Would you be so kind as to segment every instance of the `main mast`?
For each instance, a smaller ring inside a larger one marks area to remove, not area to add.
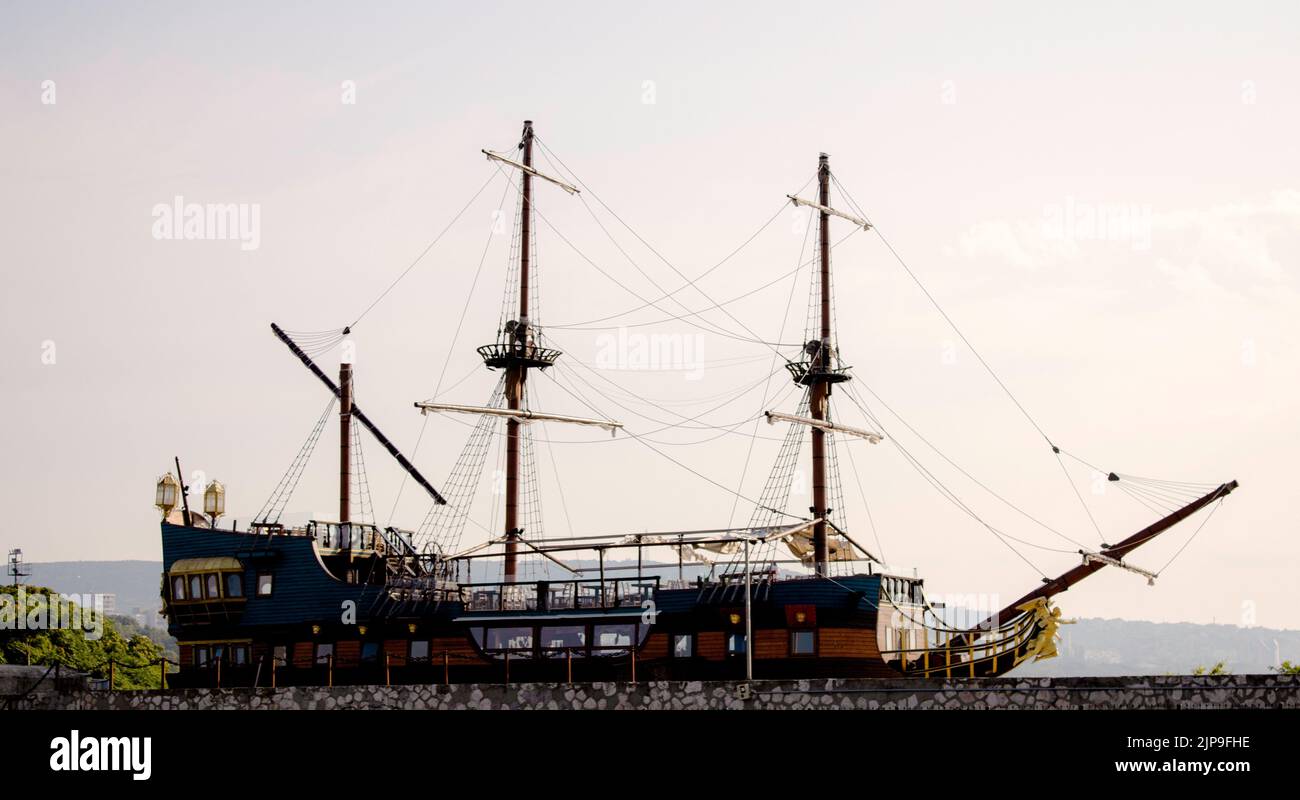
[[[521,172],[521,220],[519,312],[514,334],[521,348],[526,349],[530,343],[529,304],[531,233],[531,208],[533,131],[531,119],[524,122],[522,143],[524,168]],[[507,420],[506,492],[504,521],[506,538],[504,568],[504,580],[511,583],[516,579],[518,540],[522,533],[518,525],[520,433],[520,422],[515,416]],[[505,390],[508,408],[515,411],[521,408],[528,367],[526,359],[514,359],[507,368]]]
[[[478,349],[488,367],[506,369],[504,394],[508,411],[522,411],[520,415],[510,415],[507,420],[505,507],[504,519],[504,581],[513,582],[517,574],[519,542],[523,533],[519,518],[522,421],[529,414],[524,409],[526,381],[529,369],[550,367],[561,354],[558,350],[537,346],[530,308],[532,216],[532,183],[535,176],[553,182],[574,193],[576,189],[536,171],[532,166],[534,138],[532,121],[525,121],[520,147],[522,151],[522,163],[512,161],[489,151],[484,151],[489,157],[518,168],[521,176],[521,194],[518,316],[505,323],[496,343]],[[416,404],[422,408],[429,408],[429,404]]]
[[[825,517],[827,513],[826,458],[826,432],[818,427],[812,427],[813,515],[816,520],[813,533],[815,574],[822,577],[827,573],[828,547]],[[819,214],[820,288],[820,337],[813,356],[810,374],[824,377],[830,364],[831,326],[829,227],[829,214],[823,209]],[[810,412],[813,420],[824,421],[828,419],[830,382],[820,377],[811,384],[810,401]],[[820,205],[825,209],[829,207],[829,167],[827,154],[823,153],[819,157],[818,176]]]

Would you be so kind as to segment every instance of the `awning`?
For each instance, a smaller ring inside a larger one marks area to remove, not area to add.
[[[244,567],[237,559],[227,556],[220,556],[216,557],[178,559],[174,562],[169,570],[170,574],[206,573],[224,571],[243,571]]]

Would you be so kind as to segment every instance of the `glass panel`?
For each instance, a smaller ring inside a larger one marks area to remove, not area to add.
[[[272,594],[273,579],[271,574],[267,573],[263,573],[258,576],[257,592],[259,596],[268,596]]]
[[[212,657],[213,661],[224,660],[226,654],[224,645],[215,645],[212,649]]]
[[[379,645],[377,642],[366,642],[362,644],[361,659],[364,662],[373,662],[378,659]]]
[[[232,648],[232,664],[239,666],[247,665],[248,649],[244,646],[236,646]]]
[[[488,628],[486,650],[528,650],[532,649],[533,629],[528,627],[514,627],[510,628]]]
[[[733,654],[743,654],[745,651],[745,638],[744,634],[738,633],[731,633],[728,637],[728,653]]]
[[[172,589],[173,593],[173,600],[185,600],[185,594],[184,590],[185,582],[183,577],[175,577],[173,580],[173,585]]]
[[[273,648],[273,663],[283,665],[287,664],[287,646],[283,645],[278,645]]]
[[[614,624],[612,625],[598,625],[594,626],[593,643],[593,654],[602,655],[620,655],[627,652],[626,648],[631,647],[635,633],[635,624]]]
[[[793,654],[798,655],[813,655],[815,646],[814,632],[810,631],[793,631],[791,637],[791,649]]]
[[[238,573],[230,573],[226,575],[226,590],[227,597],[235,598],[242,597],[242,575]]]
[[[428,661],[430,645],[429,641],[420,640],[420,641],[410,641],[410,659],[414,661]]]
[[[334,649],[333,644],[317,644],[315,652],[316,663],[323,665],[328,662],[328,657],[333,655]]]
[[[688,658],[693,656],[693,636],[690,634],[676,634],[673,638],[673,656],[677,658]]]
[[[208,574],[206,577],[206,596],[210,599],[216,599],[220,598],[220,582],[217,574]]]
[[[202,581],[200,576],[195,575],[190,577],[189,582],[189,597],[192,599],[203,599]]]
[[[555,626],[553,627],[542,627],[540,635],[540,646],[548,651],[546,654],[551,657],[565,657],[571,649],[576,649],[573,655],[578,656],[584,655],[580,648],[585,648],[586,642],[586,626]]]
[[[207,647],[196,647],[194,651],[194,658],[196,666],[203,667],[207,666],[209,659],[209,652]]]

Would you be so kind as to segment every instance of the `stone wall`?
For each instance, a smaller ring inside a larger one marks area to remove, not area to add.
[[[15,702],[17,708],[79,709],[401,709],[420,710],[511,709],[637,709],[664,710],[747,709],[1051,709],[1300,708],[1300,675],[1228,675],[1088,678],[825,680],[730,682],[652,682],[628,683],[417,686],[292,687],[275,689],[200,689],[112,693],[64,687],[36,692]]]

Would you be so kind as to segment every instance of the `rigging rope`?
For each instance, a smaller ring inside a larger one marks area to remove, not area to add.
[[[271,496],[260,510],[255,518],[263,523],[278,523],[280,518],[300,479],[307,463],[337,401],[337,397],[332,394],[325,409],[288,469],[278,483]],[[273,512],[275,519],[270,519]]]

